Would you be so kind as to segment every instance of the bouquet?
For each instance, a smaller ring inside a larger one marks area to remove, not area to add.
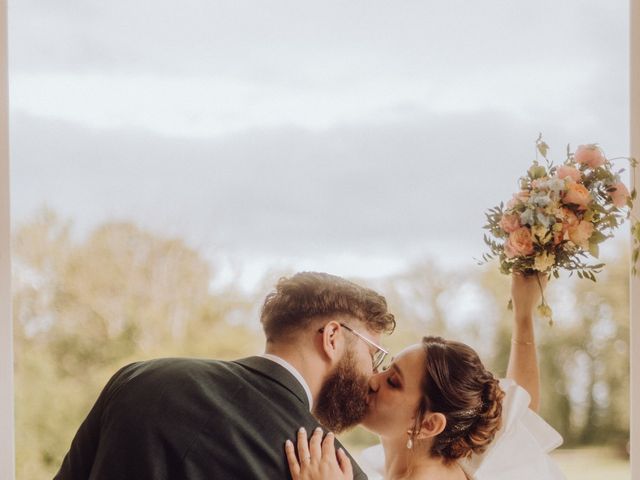
[[[596,275],[604,267],[604,263],[591,263],[588,261],[599,256],[599,245],[630,216],[632,203],[636,196],[635,188],[631,194],[619,177],[624,170],[614,171],[611,162],[597,144],[581,145],[572,153],[568,145],[566,159],[562,165],[556,166],[547,158],[549,148],[540,135],[536,141],[536,159],[526,173],[519,181],[519,190],[507,203],[491,209],[486,213],[487,223],[484,227],[490,233],[483,236],[490,252],[483,255],[483,263],[495,257],[499,260],[501,272],[507,274],[517,271],[529,276],[538,272],[552,275],[557,278],[561,268],[568,270],[572,276],[575,271],[579,277],[596,281]],[[538,312],[552,323],[552,312],[543,295]],[[631,229],[640,241],[640,228],[637,223]],[[638,255],[638,241],[634,251],[634,265]],[[628,159],[634,169],[637,162],[633,159]],[[544,158],[544,165],[538,161],[539,154]]]

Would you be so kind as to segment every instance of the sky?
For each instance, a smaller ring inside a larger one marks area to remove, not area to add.
[[[229,275],[239,275],[249,283],[271,268],[324,270],[348,276],[373,277],[396,273],[421,258],[432,257],[448,265],[472,265],[483,250],[483,211],[510,197],[535,155],[534,140],[542,131],[555,161],[563,161],[566,145],[599,142],[611,158],[628,154],[628,2],[605,0],[525,1],[361,1],[285,2],[186,0],[179,3],[166,1],[15,0],[9,2],[12,215],[15,223],[27,221],[45,204],[73,222],[79,235],[108,220],[127,219],[159,233],[184,237]]]

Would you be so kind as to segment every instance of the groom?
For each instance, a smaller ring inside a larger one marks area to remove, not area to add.
[[[79,429],[56,477],[63,480],[90,479],[100,480],[153,479],[284,479],[291,478],[284,453],[284,440],[294,438],[299,427],[304,426],[309,433],[321,423],[326,428],[339,432],[358,423],[365,413],[369,378],[387,353],[379,346],[381,334],[393,332],[395,321],[382,296],[339,277],[323,273],[303,272],[279,281],[274,291],[266,297],[261,314],[261,321],[266,337],[265,355],[230,362],[199,359],[161,359],[131,364],[118,371],[107,384]],[[367,478],[352,459],[355,479]]]

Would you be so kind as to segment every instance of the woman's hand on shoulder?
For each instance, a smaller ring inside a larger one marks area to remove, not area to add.
[[[297,440],[297,456],[296,452],[296,446],[288,439],[285,444],[285,450],[291,474],[293,480],[353,480],[353,472],[351,462],[347,455],[342,448],[335,450],[335,435],[330,432],[323,438],[322,428],[318,427],[314,431],[310,439],[308,441],[306,431],[303,427],[298,431]]]

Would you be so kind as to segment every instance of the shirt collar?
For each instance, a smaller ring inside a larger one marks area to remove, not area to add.
[[[313,400],[310,389],[307,383],[304,378],[295,367],[293,367],[290,363],[278,356],[271,354],[265,353],[261,356],[272,361],[280,365],[292,374],[296,378],[303,388],[307,396],[309,403],[309,409],[312,410],[313,406]]]

